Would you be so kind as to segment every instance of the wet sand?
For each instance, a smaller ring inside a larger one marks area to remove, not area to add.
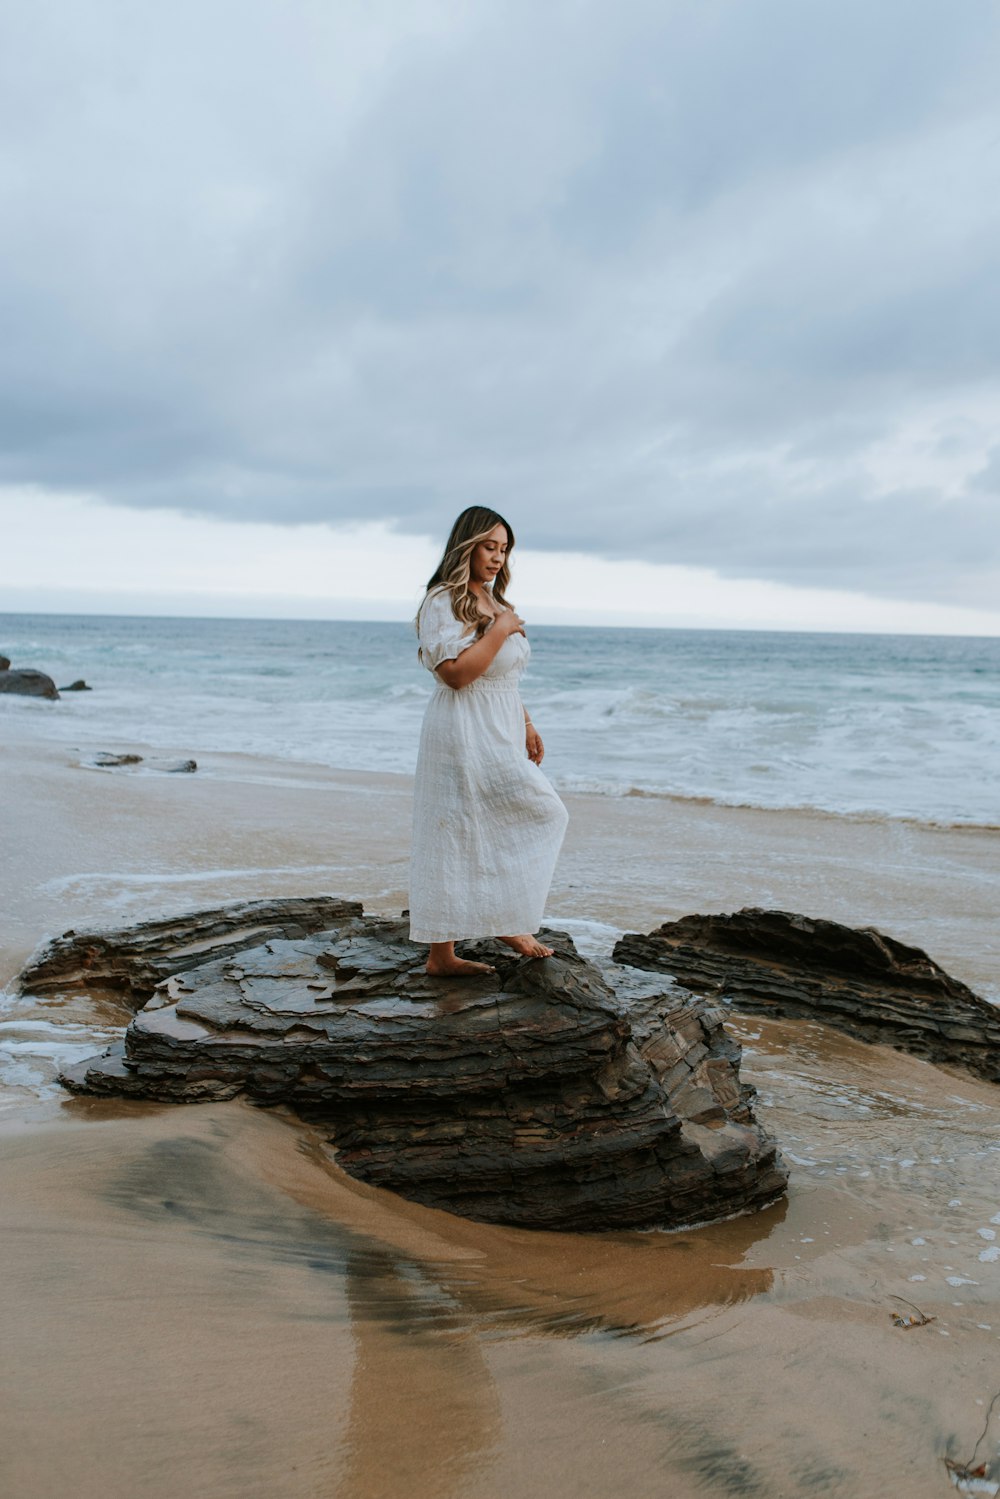
[[[405,905],[411,798],[410,777],[351,772],[229,755],[202,756],[194,776],[83,770],[76,755],[56,745],[16,740],[0,747],[0,784],[4,789],[0,889],[0,985],[15,974],[42,935],[85,923],[120,923],[250,895],[328,892],[360,899],[371,912],[397,914]],[[1000,830],[949,828],[801,811],[770,811],[660,798],[567,795],[571,819],[547,911],[552,922],[603,922],[616,929],[642,930],[685,913],[762,905],[878,927],[920,946],[974,988],[1000,1000]]]
[[[949,1493],[943,1457],[970,1458],[1000,1380],[1000,1089],[806,1024],[735,1021],[763,1119],[779,1137],[793,1171],[788,1201],[758,1216],[672,1235],[557,1236],[473,1225],[346,1179],[312,1132],[286,1113],[233,1104],[181,1108],[68,1099],[50,1081],[66,1049],[91,1047],[126,1017],[80,998],[70,1005],[7,1003],[2,1026],[11,1062],[0,1117],[0,1258],[5,1275],[0,1491],[12,1499],[105,1496],[315,1496],[489,1499],[530,1496],[875,1495]],[[81,771],[60,748],[9,744],[0,758],[4,795],[1,976],[10,977],[42,933],[255,894],[329,889],[390,912],[403,905],[409,782],[217,757],[191,778]],[[572,797],[571,834],[550,907],[553,921],[644,928],[669,915],[761,903],[878,925],[920,944],[982,992],[1000,987],[995,915],[1000,874],[998,835],[654,801]],[[936,1320],[913,1330],[891,1324],[908,1299]],[[1000,1407],[977,1458],[1000,1452]]]

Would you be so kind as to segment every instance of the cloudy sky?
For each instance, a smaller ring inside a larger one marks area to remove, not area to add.
[[[1000,633],[1000,9],[990,0],[270,0],[5,0],[0,11],[0,608],[405,617],[457,510],[476,501],[507,513],[518,535],[520,602],[542,618]]]

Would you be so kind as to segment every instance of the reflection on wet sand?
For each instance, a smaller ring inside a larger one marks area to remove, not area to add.
[[[422,1262],[390,1252],[348,1258],[347,1297],[352,1314],[354,1354],[349,1418],[339,1499],[384,1499],[388,1495],[417,1494],[435,1499],[465,1494],[481,1470],[497,1458],[503,1443],[503,1402],[482,1349],[499,1335],[644,1337],[695,1311],[748,1298],[771,1287],[770,1270],[743,1272],[701,1264],[695,1244],[635,1243],[620,1235],[600,1241],[553,1235],[515,1234],[486,1228],[484,1252],[478,1259],[460,1258]],[[385,1222],[391,1236],[405,1242],[406,1235]]]
[[[551,1235],[470,1223],[396,1198],[344,1176],[316,1134],[291,1116],[238,1103],[181,1108],[94,1099],[37,1105],[0,1134],[0,1255],[5,1268],[5,1393],[0,1415],[0,1490],[16,1499],[173,1498],[179,1492],[244,1498],[491,1499],[535,1495],[691,1499],[695,1496],[813,1494],[854,1499],[896,1490],[923,1499],[941,1492],[944,1456],[971,1451],[996,1386],[1000,1299],[993,1245],[1000,1237],[1000,1100],[991,1087],[814,1028],[741,1021],[749,1072],[795,1165],[790,1200],[760,1215],[675,1234]],[[909,1297],[936,1321],[904,1332],[890,1322],[895,1297]],[[991,1432],[980,1456],[995,1457],[1000,1430]]]
[[[79,1498],[140,1492],[152,1499],[186,1490],[214,1495],[387,1494],[403,1491],[391,1475],[411,1475],[416,1496],[466,1494],[476,1474],[508,1466],[519,1439],[504,1412],[512,1390],[488,1357],[495,1343],[583,1334],[634,1340],[718,1298],[727,1304],[768,1287],[771,1271],[706,1270],[693,1244],[656,1235],[580,1239],[492,1229],[407,1204],[344,1177],[318,1156],[318,1142],[290,1118],[239,1104],[178,1108],[118,1101],[73,1100],[38,1112],[0,1139],[4,1179],[0,1233],[9,1309],[4,1330],[10,1395],[0,1416],[0,1486],[6,1494],[56,1499],[72,1470]]]
[[[434,1284],[423,1277],[417,1268],[389,1254],[356,1256],[347,1265],[347,1299],[352,1312],[354,1355],[349,1414],[343,1446],[344,1470],[338,1499],[380,1499],[391,1493],[427,1495],[427,1499],[445,1499],[463,1494],[463,1483],[493,1446],[501,1423],[500,1402],[477,1339],[470,1328],[462,1326]]]
[[[570,1336],[591,1333],[649,1338],[704,1308],[734,1305],[769,1291],[774,1280],[770,1268],[741,1268],[739,1261],[782,1222],[786,1211],[784,1199],[761,1213],[682,1233],[558,1234],[475,1223],[415,1204],[363,1184],[339,1171],[321,1137],[297,1123],[303,1152],[321,1169],[283,1185],[301,1202],[329,1214],[359,1235],[388,1245],[417,1266],[450,1302],[473,1317],[480,1328],[510,1335],[537,1333]]]

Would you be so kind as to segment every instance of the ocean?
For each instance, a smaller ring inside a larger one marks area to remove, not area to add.
[[[768,808],[813,808],[844,814],[992,826],[1000,823],[1000,640],[987,638],[530,626],[533,658],[521,692],[546,743],[546,770],[558,788],[606,794],[664,796]],[[0,614],[0,653],[52,675],[60,686],[82,677],[94,690],[67,694],[57,703],[0,695],[0,722],[25,719],[39,736],[87,749],[145,745],[194,756],[233,751],[348,769],[412,772],[430,677],[417,663],[415,635],[404,623],[227,620]]]

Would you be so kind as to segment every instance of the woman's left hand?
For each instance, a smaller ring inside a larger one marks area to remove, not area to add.
[[[533,724],[527,723],[525,727],[527,756],[535,765],[540,765],[544,755],[544,746],[541,738]]]

